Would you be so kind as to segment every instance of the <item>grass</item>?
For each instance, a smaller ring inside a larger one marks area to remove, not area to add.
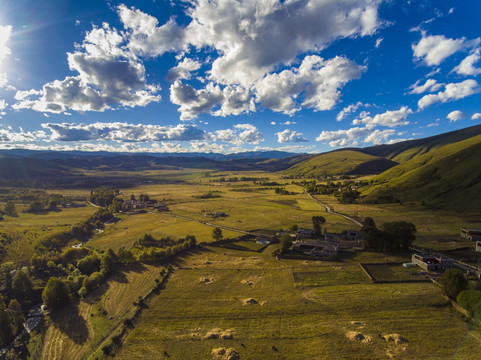
[[[400,264],[364,264],[364,266],[371,275],[375,281],[413,281],[424,280],[428,279],[426,276],[421,274],[423,272],[418,268],[406,268]]]
[[[465,227],[476,228],[481,228],[481,218],[476,214],[455,213],[444,210],[434,210],[419,206],[407,204],[340,204],[334,197],[326,195],[319,195],[315,197],[329,205],[337,212],[343,213],[361,220],[367,217],[372,217],[378,226],[385,222],[398,221],[407,221],[415,224],[417,231],[416,235],[417,239],[413,245],[421,246],[437,250],[444,250],[467,246],[474,248],[475,242],[466,241],[459,236],[460,229]]]
[[[155,284],[155,279],[159,278],[163,267],[159,265],[141,264],[133,264],[120,267],[100,288],[90,294],[84,299],[61,309],[57,314],[53,315],[51,324],[46,331],[43,348],[40,358],[45,359],[63,358],[67,359],[79,359],[94,350],[97,343],[112,329],[127,316],[132,315],[135,310],[133,303],[140,296],[145,296]]]
[[[13,261],[18,264],[23,265],[28,264],[30,258],[34,252],[34,246],[38,239],[44,238],[55,233],[70,229],[72,225],[78,223],[92,215],[97,209],[91,206],[75,208],[62,208],[61,211],[54,211],[40,214],[24,213],[21,211],[27,209],[28,206],[16,205],[17,215],[13,217],[5,216],[5,220],[0,222],[0,236],[10,237],[13,241],[7,246],[7,255],[4,261]]]
[[[343,269],[334,269],[340,264],[286,260],[278,261],[267,254],[249,253],[208,247],[203,251],[181,259],[182,268],[175,272],[165,290],[149,304],[118,354],[118,359],[147,358],[155,357],[161,359],[212,358],[211,349],[234,347],[244,359],[307,359],[318,358],[341,359],[375,359],[388,357],[388,353],[400,359],[422,358],[427,359],[451,358],[464,350],[462,343],[470,337],[468,325],[448,306],[444,305],[439,289],[431,284],[371,284],[348,262]],[[206,339],[206,335],[216,329],[220,331],[231,330],[234,335],[232,340]],[[352,341],[345,335],[352,331],[358,331],[373,339],[369,344]],[[409,340],[404,344],[389,343],[377,335],[397,333]],[[304,284],[294,281],[294,274],[306,274],[314,282]],[[479,343],[470,342],[469,354],[477,354],[481,349]],[[255,298],[259,304],[244,305],[242,300]],[[200,282],[204,277],[211,279],[210,283]]]

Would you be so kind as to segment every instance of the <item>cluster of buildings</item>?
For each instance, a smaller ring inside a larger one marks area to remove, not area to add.
[[[127,213],[141,213],[146,211],[147,209],[152,210],[156,210],[160,212],[169,211],[169,208],[163,203],[151,200],[146,201],[134,200],[125,200],[122,207],[122,212]]]

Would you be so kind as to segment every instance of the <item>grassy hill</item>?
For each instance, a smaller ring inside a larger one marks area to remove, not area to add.
[[[481,153],[481,134],[461,141],[435,148],[421,155],[414,156],[409,159],[377,176],[374,180],[380,182],[366,198],[375,199],[380,196],[390,194],[403,201],[423,201],[429,206],[451,208],[458,211],[475,210],[481,210],[481,205],[478,200],[481,187],[481,168],[479,164],[479,157]]]
[[[406,141],[388,145],[380,145],[357,150],[367,154],[386,158],[401,163],[439,148],[468,139],[481,134],[481,125],[478,125],[426,138]]]
[[[341,174],[354,175],[377,174],[396,165],[394,161],[380,157],[367,154],[354,150],[340,150],[314,156],[298,163],[286,170],[285,174],[291,176],[296,176],[315,177],[325,175],[336,175]]]

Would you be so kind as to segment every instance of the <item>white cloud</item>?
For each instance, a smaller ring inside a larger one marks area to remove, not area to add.
[[[5,100],[1,99],[0,100],[0,111],[4,110],[8,105],[8,104]]]
[[[372,143],[376,145],[386,143],[389,137],[395,134],[395,130],[391,129],[379,130],[377,129],[373,131],[364,139],[365,144],[366,143]]]
[[[436,119],[436,121],[432,123],[430,123],[426,126],[427,128],[431,127],[435,127],[440,125],[440,119],[438,119],[440,118]]]
[[[338,56],[329,60],[325,60],[318,56],[313,55],[311,56],[306,56],[299,67],[285,70],[278,74],[269,74],[256,84],[256,89],[257,99],[263,107],[288,114],[292,114],[301,109],[301,106],[318,110],[330,110],[336,105],[340,98],[340,94],[339,89],[343,87],[345,83],[360,77],[365,68],[343,57]]]
[[[18,109],[27,108],[43,112],[63,113],[69,109],[79,111],[103,111],[121,106],[128,107],[143,106],[160,100],[160,96],[156,94],[161,88],[157,86],[147,84],[144,65],[131,58],[129,53],[119,46],[123,41],[121,34],[114,29],[110,28],[108,24],[104,24],[101,28],[94,27],[92,31],[88,32],[83,43],[77,46],[77,50],[73,53],[66,53],[70,69],[79,73],[79,75],[67,77],[63,80],[56,80],[43,86],[41,91],[34,90],[17,92],[16,97],[19,101],[11,107]]]
[[[21,127],[18,132],[14,131],[11,126],[10,126],[5,129],[0,129],[0,143],[6,143],[19,142],[21,143],[32,142],[45,139],[47,137],[44,131],[38,130],[40,131],[24,131]]]
[[[158,20],[154,17],[134,8],[129,8],[121,4],[118,8],[118,13],[123,24],[130,34],[129,39],[128,48],[137,55],[154,57],[159,56],[169,51],[176,51],[181,50],[184,45],[184,29],[175,23],[175,19],[171,19],[162,26],[158,26]]]
[[[345,119],[349,114],[354,112],[358,110],[361,106],[365,106],[364,105],[362,102],[358,101],[357,103],[348,105],[348,106],[343,108],[338,114],[336,118],[337,121],[341,121]]]
[[[255,107],[254,100],[250,91],[240,86],[227,86],[222,90],[219,85],[209,83],[204,89],[196,90],[190,84],[185,84],[178,80],[171,85],[170,90],[170,100],[175,104],[180,105],[178,111],[181,113],[180,120],[190,120],[196,118],[199,114],[206,113],[216,116],[238,115],[244,113],[255,111]],[[215,111],[215,107],[221,107]]]
[[[444,91],[441,91],[436,94],[431,94],[423,96],[418,102],[418,106],[420,110],[422,110],[431,105],[439,102],[444,103],[455,100],[461,99],[466,97],[480,92],[481,88],[475,80],[471,79],[467,79],[459,83],[452,83],[445,85]]]
[[[481,72],[481,68],[475,66],[475,64],[477,64],[481,58],[480,53],[480,49],[477,49],[469,55],[464,59],[463,59],[461,63],[452,70],[461,75],[468,76],[478,76]]]
[[[322,131],[320,135],[316,139],[316,141],[323,142],[328,142],[331,147],[339,147],[358,146],[360,138],[364,137],[370,134],[372,130],[365,127],[363,128],[359,127],[355,127],[347,130],[327,131]]]
[[[250,143],[257,144],[263,140],[263,135],[254,125],[250,124],[238,124],[234,125],[234,129],[218,130],[215,132],[215,136],[216,140],[220,140],[225,142],[229,142],[234,144],[239,145],[246,143]]]
[[[422,38],[418,43],[412,46],[415,60],[422,60],[427,66],[439,65],[443,60],[457,52],[467,48],[469,48],[479,44],[480,40],[479,38],[471,41],[466,40],[466,38],[454,39],[447,38],[443,35],[432,35],[426,36],[426,32],[422,31]]]
[[[188,13],[193,19],[186,29],[185,41],[199,48],[210,48],[220,55],[213,61],[210,79],[222,84],[241,84],[248,87],[258,81],[280,64],[290,64],[298,55],[308,51],[319,51],[335,40],[341,38],[371,35],[382,25],[378,18],[377,8],[380,2],[375,0],[354,1],[350,0],[336,1],[317,1],[313,0],[299,1],[264,0],[249,0],[240,2],[233,0],[217,1],[199,0],[192,3]]]
[[[308,141],[308,140],[304,138],[303,134],[298,132],[287,129],[284,130],[284,131],[276,133],[278,137],[278,142],[280,143],[293,142],[303,142]]]
[[[460,120],[465,117],[465,113],[464,115],[461,111],[458,110],[456,110],[451,112],[447,115],[447,119],[451,120],[450,121],[450,122],[454,122]]]
[[[406,125],[410,124],[406,119],[409,114],[412,114],[412,110],[406,106],[402,106],[399,110],[391,111],[387,111],[381,114],[378,114],[373,117],[369,116],[363,117],[354,120],[353,123],[355,125],[365,124],[367,128],[373,128],[377,126],[382,126],[393,127]]]
[[[384,39],[383,38],[379,38],[376,40],[375,47],[375,48],[379,48],[381,44]]]
[[[169,70],[166,79],[171,82],[182,79],[191,79],[191,73],[201,68],[201,64],[194,60],[188,58],[184,58],[182,62],[178,63],[176,66]]]
[[[476,120],[481,118],[481,113],[475,113],[471,116],[471,120]]]
[[[420,85],[420,80],[416,81],[416,83],[410,86],[409,89],[411,89],[410,94],[420,94],[426,92],[434,92],[439,90],[444,84],[437,83],[437,81],[433,79],[427,79],[423,85]]]
[[[201,140],[209,138],[209,134],[195,126],[180,124],[176,126],[165,126],[142,124],[132,124],[116,122],[110,123],[102,123],[98,122],[89,125],[70,123],[46,123],[42,124],[43,128],[48,129],[52,132],[51,139],[57,141],[87,141],[98,140],[122,142],[175,141],[182,141]]]

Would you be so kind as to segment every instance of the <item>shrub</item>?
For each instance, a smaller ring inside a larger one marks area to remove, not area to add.
[[[464,290],[459,293],[456,299],[457,303],[462,307],[468,311],[471,316],[475,314],[480,308],[481,304],[481,291],[477,290]]]

